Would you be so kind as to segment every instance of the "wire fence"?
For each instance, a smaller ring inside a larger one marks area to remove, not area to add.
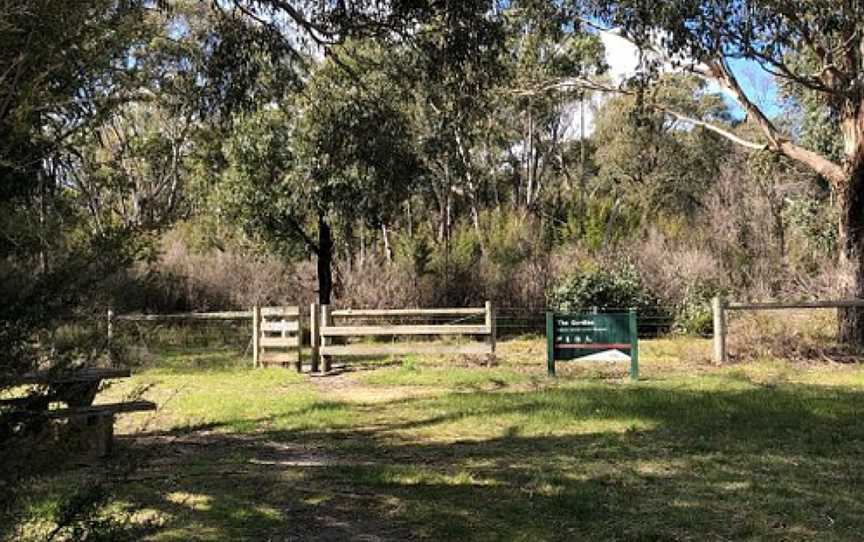
[[[194,318],[185,318],[181,314],[165,315],[117,315],[113,321],[113,332],[116,343],[139,353],[168,348],[179,349],[228,349],[251,356],[252,321],[250,311],[248,316],[244,313],[221,313],[235,316],[222,318],[207,318],[196,314]],[[546,332],[546,308],[514,307],[494,307],[497,338],[504,340],[526,336],[544,337]],[[359,325],[372,323],[389,325],[484,324],[484,315],[409,315],[374,317],[339,316]],[[640,338],[654,338],[666,335],[674,331],[674,322],[669,307],[646,307],[638,316],[638,331]],[[627,312],[629,308],[605,308],[595,309],[599,313]],[[309,307],[301,311],[301,318],[308,318]],[[592,307],[577,312],[596,312]],[[308,345],[308,337],[304,337],[304,343]]]
[[[496,309],[496,319],[499,336],[503,338],[513,336],[534,334],[539,335],[545,335],[546,329],[546,315],[547,309],[538,309],[519,307],[502,307]],[[638,330],[639,336],[645,338],[651,338],[665,335],[673,331],[674,321],[672,315],[672,309],[665,307],[647,307],[647,310],[637,314]],[[604,307],[595,309],[589,308],[571,312],[589,313],[593,312],[602,313],[627,313],[629,308]]]

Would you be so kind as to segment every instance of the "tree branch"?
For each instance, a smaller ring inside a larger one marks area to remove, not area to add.
[[[678,113],[678,112],[661,107],[656,107],[656,109],[679,120],[693,125],[702,127],[708,130],[718,134],[727,139],[737,144],[753,150],[761,151],[762,150],[768,150],[769,146],[766,144],[752,142],[740,137],[733,133],[720,127],[704,121]]]
[[[704,68],[696,72],[704,77],[712,79],[730,92],[734,98],[744,110],[758,125],[769,141],[768,149],[782,154],[803,164],[830,181],[833,185],[842,185],[846,180],[846,176],[841,166],[814,152],[793,143],[781,133],[760,108],[753,103],[746,95],[725,60],[721,58],[705,63]]]

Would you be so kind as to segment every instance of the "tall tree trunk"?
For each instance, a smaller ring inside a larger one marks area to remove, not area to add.
[[[48,234],[46,230],[46,218],[47,210],[46,197],[45,174],[39,175],[39,235],[39,270],[42,275],[47,274],[47,242]]]
[[[529,106],[527,123],[528,127],[527,142],[527,151],[525,160],[526,182],[525,201],[524,203],[526,208],[530,208],[533,203],[535,186],[534,171],[534,128],[532,111]]]
[[[843,191],[837,195],[840,214],[838,246],[840,253],[840,268],[849,273],[845,295],[857,298],[864,298],[864,166],[857,169],[851,176]],[[864,308],[838,308],[838,339],[842,342],[864,347]]]
[[[602,242],[602,248],[606,249],[611,241],[615,222],[617,220],[621,199],[619,196],[615,201],[609,213]]]
[[[381,228],[382,232],[383,248],[385,256],[387,263],[391,263],[393,258],[393,254],[391,245],[389,239],[389,233],[386,224],[382,223]]]
[[[786,264],[786,249],[785,245],[786,241],[786,226],[783,217],[781,205],[781,210],[774,210],[774,225],[775,235],[777,239],[779,258],[782,264]]]
[[[365,263],[366,251],[365,229],[365,225],[361,220],[360,229],[360,250],[359,263],[362,269]]]
[[[413,221],[413,217],[411,203],[410,199],[406,201],[407,224],[408,228],[408,235],[409,239],[413,239],[414,234]]]
[[[331,301],[332,287],[333,283],[332,272],[333,248],[332,232],[329,224],[327,223],[325,214],[319,212],[318,219],[318,242],[317,265],[318,290],[318,302],[322,305],[329,305]]]

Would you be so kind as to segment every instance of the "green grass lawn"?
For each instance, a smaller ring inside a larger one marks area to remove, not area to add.
[[[72,468],[31,481],[17,522],[2,529],[6,538],[39,537],[51,530],[57,503],[93,481],[104,481],[112,496],[101,517],[124,518],[118,529],[133,539],[157,540],[732,540],[864,540],[864,459],[864,370],[857,365],[801,364],[772,361],[718,368],[699,362],[710,347],[705,341],[681,340],[644,341],[640,383],[627,382],[626,364],[560,365],[557,380],[545,378],[544,343],[536,339],[501,343],[498,365],[482,366],[469,359],[415,358],[325,377],[302,375],[283,369],[250,370],[228,353],[165,353],[158,365],[101,394],[106,402],[136,392],[160,404],[159,412],[126,415],[118,420],[117,452],[111,461]]]

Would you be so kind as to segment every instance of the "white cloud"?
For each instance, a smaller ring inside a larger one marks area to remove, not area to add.
[[[638,50],[631,42],[612,32],[602,31],[599,35],[605,49],[606,61],[609,67],[609,76],[616,85],[635,73],[638,66]],[[564,136],[566,140],[579,140],[582,134],[581,119],[584,113],[585,123],[584,133],[587,138],[593,133],[595,112],[609,96],[603,93],[596,93],[589,96],[584,106],[584,111],[580,111],[580,101],[571,102],[564,110],[562,115],[567,126]]]
[[[609,66],[609,74],[615,83],[619,83],[624,79],[634,74],[638,66],[638,49],[628,40],[615,33],[603,30],[600,34],[600,38],[604,46],[606,55],[606,61]]]
[[[609,67],[608,74],[613,83],[617,85],[627,78],[635,75],[639,65],[639,50],[634,44],[614,31],[600,31],[599,36],[605,48],[606,63]],[[568,127],[565,133],[565,139],[571,140],[579,138],[582,132],[580,124],[580,111],[579,102],[575,101],[568,105],[564,110],[562,114]],[[591,136],[594,127],[593,123],[595,112],[610,95],[602,93],[596,93],[585,103],[585,136]],[[734,98],[733,94],[715,82],[709,81],[706,88],[706,92],[723,94],[733,111],[739,114],[743,114]],[[763,81],[759,88],[766,89],[767,101],[772,99],[770,86]],[[671,72],[676,70],[670,62],[663,66],[664,71]],[[745,76],[753,77],[752,73],[744,73]],[[756,86],[754,83],[748,86]]]

